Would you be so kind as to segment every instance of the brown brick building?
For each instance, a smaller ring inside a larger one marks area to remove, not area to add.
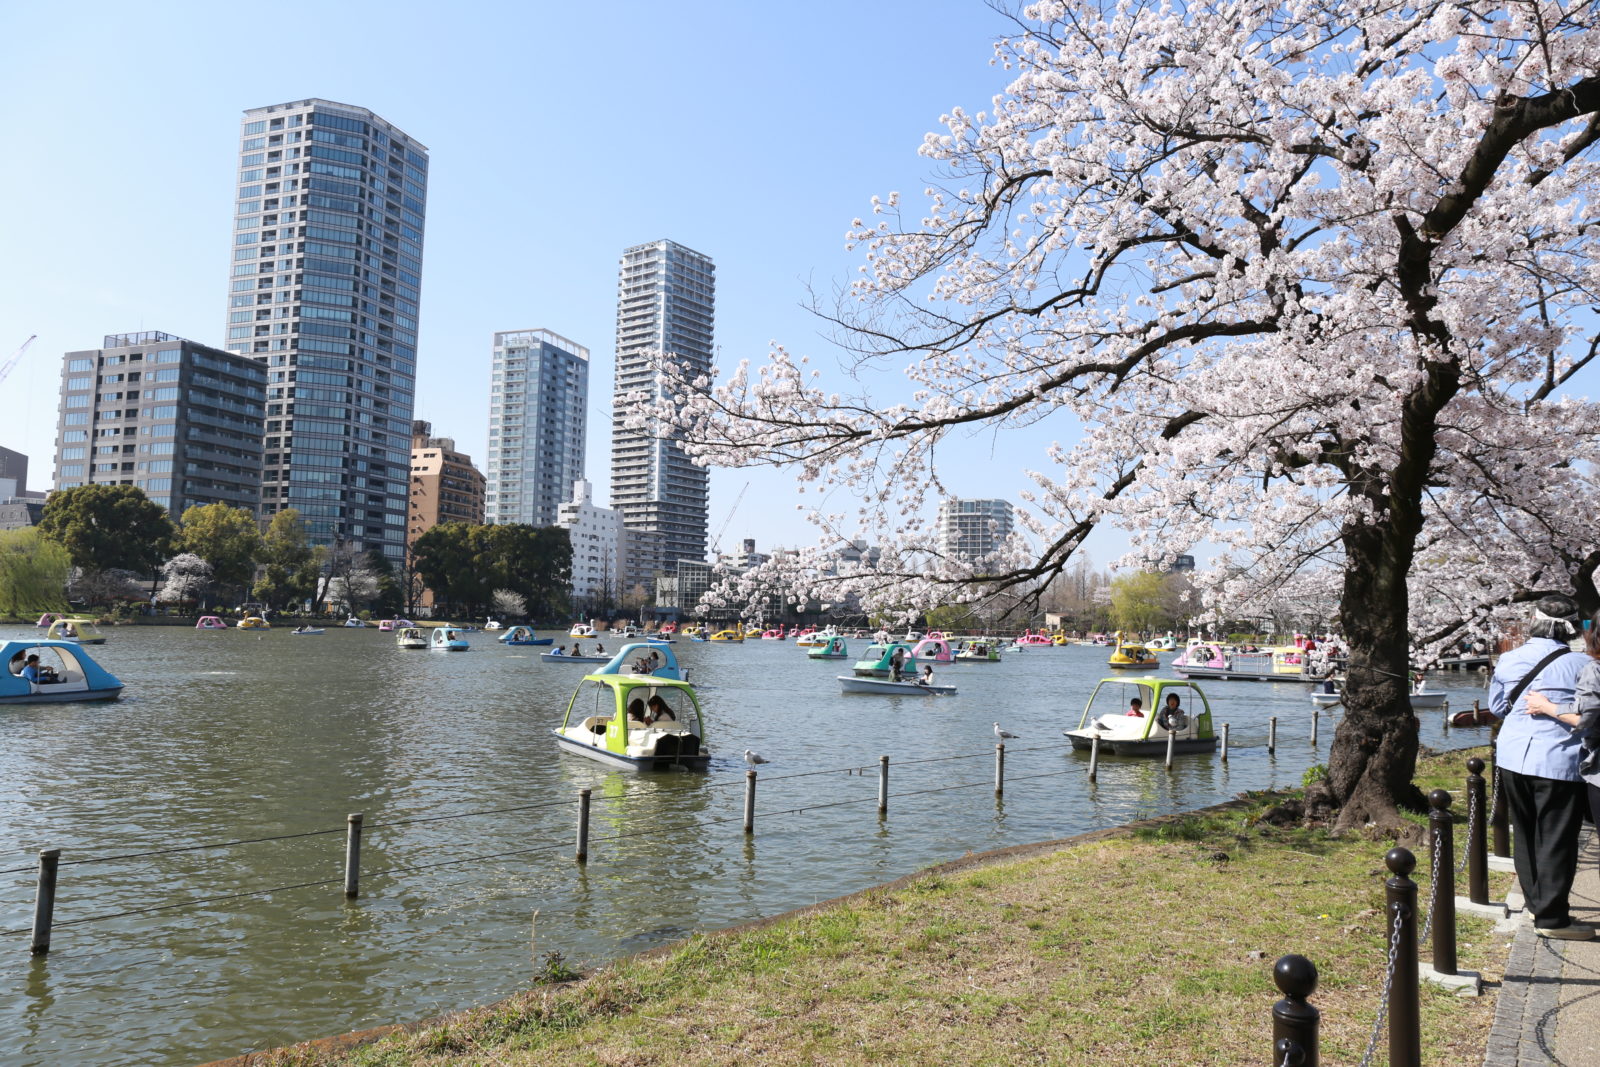
[[[431,423],[418,419],[413,422],[409,500],[406,542],[408,549],[424,533],[439,523],[450,522],[482,524],[485,518],[485,477],[473,466],[469,456],[456,451],[454,439],[433,437]],[[429,590],[422,597],[422,604],[430,608],[434,600]]]

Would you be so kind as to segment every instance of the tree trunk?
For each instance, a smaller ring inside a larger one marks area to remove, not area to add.
[[[1336,730],[1329,756],[1327,777],[1307,790],[1307,814],[1324,821],[1336,813],[1335,830],[1358,828],[1370,823],[1386,828],[1407,828],[1398,807],[1425,811],[1423,794],[1412,782],[1418,748],[1418,721],[1410,706],[1407,576],[1412,556],[1411,543],[1401,543],[1392,524],[1348,528],[1344,535],[1347,558],[1341,602],[1342,631],[1349,647],[1349,666],[1343,692],[1344,716]]]

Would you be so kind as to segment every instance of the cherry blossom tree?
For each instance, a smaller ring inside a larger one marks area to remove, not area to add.
[[[855,385],[843,391],[783,346],[722,376],[696,376],[665,355],[660,368],[673,404],[639,403],[630,424],[681,438],[700,463],[784,465],[822,502],[812,514],[826,534],[812,558],[815,582],[944,603],[955,589],[1029,588],[1062,572],[1087,535],[1105,522],[1130,530],[1137,557],[1153,563],[1205,540],[1222,546],[1214,593],[1240,603],[1314,567],[1335,567],[1350,662],[1347,708],[1312,808],[1346,826],[1400,823],[1397,806],[1420,801],[1410,784],[1418,738],[1405,695],[1413,629],[1435,636],[1486,623],[1496,604],[1574,586],[1595,607],[1588,536],[1599,411],[1567,390],[1597,352],[1596,169],[1591,150],[1600,133],[1600,16],[1589,4],[1298,0],[1219,2],[1050,0],[1024,8],[994,54],[1011,79],[986,111],[951,110],[920,150],[937,175],[913,211],[891,193],[848,233],[865,262],[829,313],[848,352]],[[1027,534],[979,568],[938,557],[923,516],[942,492],[937,457],[971,439],[1050,420],[1066,441],[1041,456],[1021,522]],[[857,537],[882,538],[890,550],[871,574],[823,566],[830,546]],[[1429,594],[1412,621],[1414,581]]]

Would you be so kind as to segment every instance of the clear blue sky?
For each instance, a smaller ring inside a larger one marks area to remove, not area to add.
[[[824,292],[851,275],[859,259],[843,250],[845,229],[877,193],[919,194],[930,174],[916,147],[949,107],[985,108],[1007,79],[990,61],[991,43],[1009,24],[980,0],[836,0],[786,5],[704,0],[610,4],[357,2],[288,9],[199,3],[6,5],[0,13],[0,86],[9,105],[9,156],[0,178],[0,362],[32,333],[39,339],[0,389],[0,444],[32,457],[31,489],[49,488],[61,353],[98,346],[103,334],[158,329],[219,346],[223,342],[238,124],[242,109],[315,96],[368,107],[430,147],[431,165],[416,412],[484,465],[491,332],[543,326],[591,348],[588,475],[607,501],[616,260],[624,246],[669,237],[717,261],[717,338],[722,366],[763,357],[773,339],[830,367],[836,355],[803,305],[809,284]],[[754,536],[763,548],[812,541],[788,479],[771,472],[713,471],[710,525],[716,532],[745,481],[753,482],[721,542]],[[1043,467],[1042,445],[1073,430],[1062,423],[985,439],[941,473],[958,495],[1017,497],[1024,467]],[[1102,564],[1121,547],[1111,534],[1090,548]]]

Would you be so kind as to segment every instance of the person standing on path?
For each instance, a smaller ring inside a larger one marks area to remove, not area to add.
[[[1529,914],[1539,935],[1568,940],[1588,940],[1595,936],[1595,927],[1571,919],[1569,897],[1577,866],[1578,842],[1586,796],[1580,772],[1580,737],[1573,725],[1551,715],[1530,713],[1525,691],[1541,692],[1554,705],[1570,704],[1587,657],[1570,649],[1568,643],[1578,632],[1576,603],[1569,597],[1553,594],[1537,602],[1526,643],[1502,655],[1489,684],[1489,708],[1503,722],[1496,743],[1496,763],[1515,839],[1514,862]]]

